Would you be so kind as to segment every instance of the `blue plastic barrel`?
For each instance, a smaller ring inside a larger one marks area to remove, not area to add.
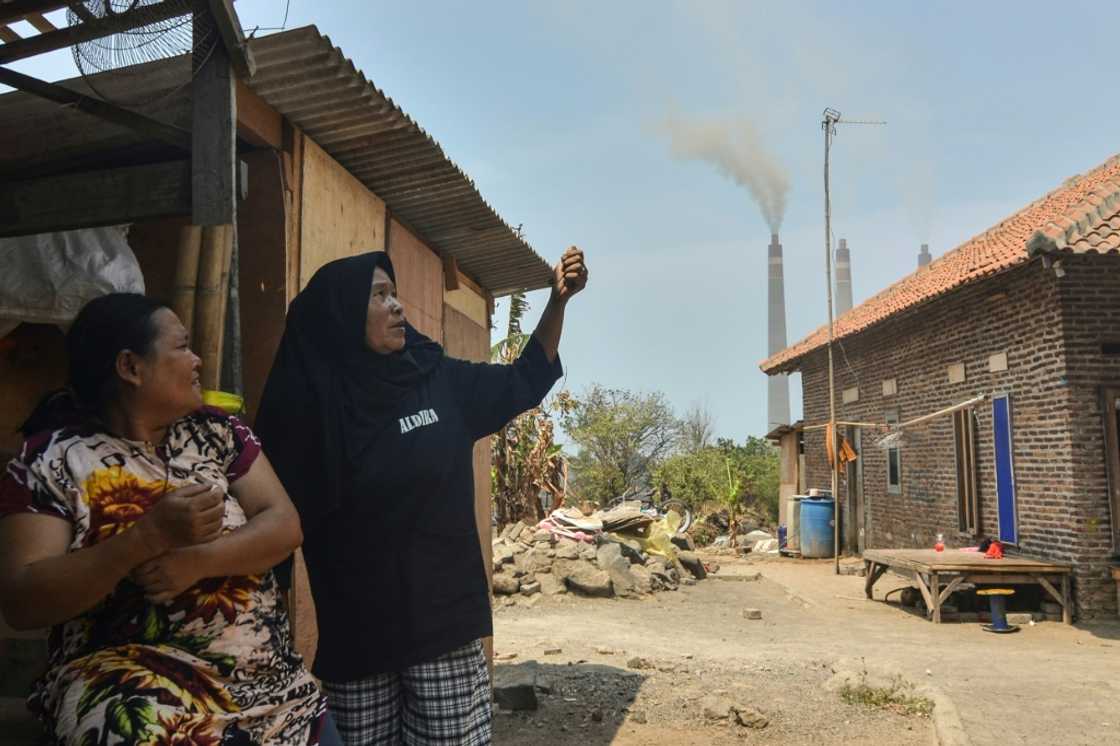
[[[800,551],[803,558],[821,558],[832,557],[834,553],[834,533],[833,524],[835,509],[834,500],[830,498],[807,498],[800,501],[799,527],[800,531]]]

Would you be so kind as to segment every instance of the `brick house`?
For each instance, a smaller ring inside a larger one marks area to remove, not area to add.
[[[1120,445],[1116,440],[1120,381],[1120,156],[1083,175],[1068,180],[1059,188],[849,311],[836,321],[834,346],[837,420],[868,423],[902,422],[982,396],[986,398],[967,409],[935,419],[905,434],[897,449],[875,446],[883,431],[876,428],[841,427],[860,455],[841,477],[839,495],[845,546],[853,552],[867,548],[930,547],[940,532],[949,546],[969,546],[982,536],[999,537],[1025,554],[1073,563],[1076,610],[1081,619],[1117,615],[1117,567],[1120,552]],[[805,423],[829,421],[827,329],[823,327],[760,365],[767,374],[801,372]],[[830,486],[823,430],[803,430],[805,484],[809,487]]]

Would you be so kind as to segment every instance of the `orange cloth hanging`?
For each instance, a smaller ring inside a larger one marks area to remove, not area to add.
[[[826,450],[829,463],[839,474],[847,463],[855,461],[858,457],[853,448],[844,436],[840,436],[839,460],[837,460],[837,455],[833,440],[834,436],[834,428],[826,428]]]

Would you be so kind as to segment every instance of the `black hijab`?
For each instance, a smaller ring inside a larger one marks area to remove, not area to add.
[[[365,343],[365,323],[374,271],[380,267],[396,283],[393,265],[385,252],[372,252],[333,261],[319,269],[289,307],[285,331],[264,391],[255,426],[267,455],[305,522],[316,523],[350,502],[361,489],[352,481],[373,442],[387,425],[396,424],[395,407],[402,397],[433,371],[443,357],[442,347],[407,325],[405,347],[399,352],[386,355],[373,352]]]

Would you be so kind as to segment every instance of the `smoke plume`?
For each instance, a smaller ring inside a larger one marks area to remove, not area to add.
[[[673,156],[679,159],[702,161],[715,166],[719,171],[739,185],[745,187],[758,206],[772,233],[778,233],[783,219],[790,184],[788,174],[772,155],[765,150],[754,127],[750,122],[740,118],[687,118],[672,113],[665,119],[664,130],[668,135]]]

